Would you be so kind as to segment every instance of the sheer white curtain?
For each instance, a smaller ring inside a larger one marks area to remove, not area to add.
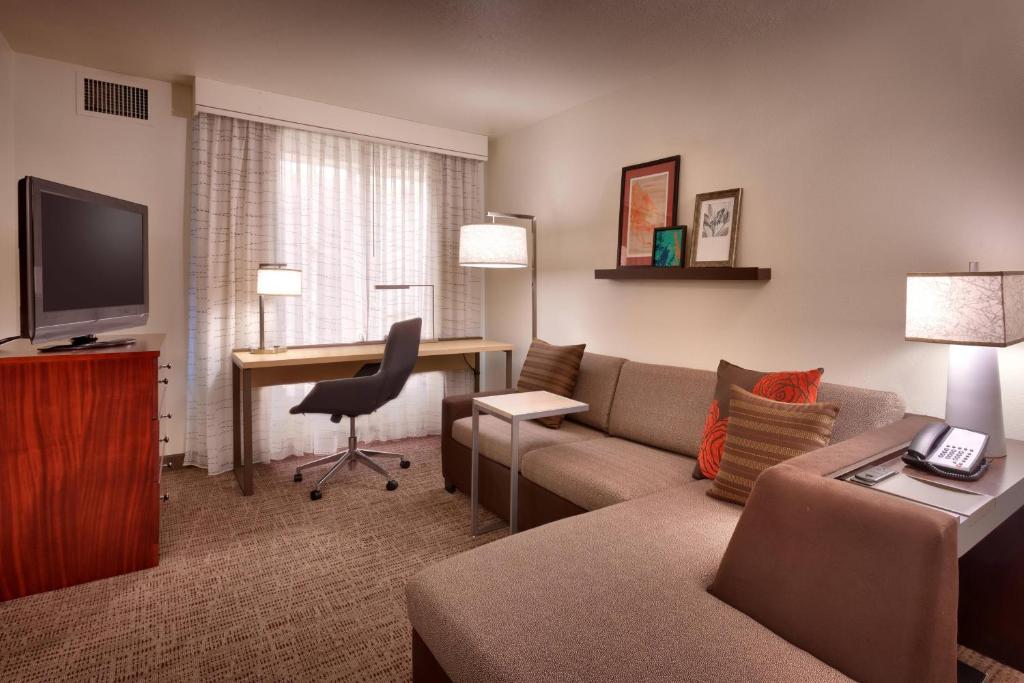
[[[200,113],[193,126],[193,191],[190,299],[189,400],[186,461],[218,473],[231,467],[230,350],[257,344],[258,320],[255,273],[260,262],[284,262],[303,271],[303,296],[265,299],[268,343],[300,345],[381,339],[392,322],[415,316],[424,318],[424,336],[467,336],[480,334],[481,278],[476,271],[457,266],[458,226],[481,219],[483,211],[482,162]],[[344,443],[344,434],[326,419],[288,415],[288,408],[301,400],[309,385],[258,389],[254,409],[254,450],[257,461],[287,457],[291,454],[332,451]],[[471,390],[470,373],[414,374],[400,398],[357,422],[360,438],[373,441],[440,432],[440,400],[446,392]],[[375,284],[434,284],[434,297],[428,288],[375,290]]]

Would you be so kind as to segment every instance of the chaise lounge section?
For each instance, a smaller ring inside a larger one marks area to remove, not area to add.
[[[706,496],[710,482],[692,480],[693,458],[715,383],[714,373],[586,354],[575,397],[591,405],[562,436],[538,425],[524,424],[520,492],[521,528],[538,527],[457,556],[420,572],[407,586],[409,613],[413,628],[415,681],[673,680],[868,681],[956,680],[956,523],[952,517],[832,479],[828,474],[909,440],[929,418],[904,417],[901,399],[886,393],[823,383],[818,399],[840,404],[834,444],[773,467],[760,477],[745,508]],[[508,511],[507,425],[499,424],[481,442],[481,501],[500,516]],[[468,491],[467,396],[445,399],[444,472],[446,483]]]

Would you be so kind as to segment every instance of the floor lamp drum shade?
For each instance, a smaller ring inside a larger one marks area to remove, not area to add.
[[[529,264],[526,228],[499,224],[470,224],[461,227],[459,246],[459,265],[467,267],[500,268],[526,268]]]
[[[906,340],[950,344],[946,409],[946,420],[949,424],[989,434],[986,456],[995,457],[1006,455],[997,349],[1024,341],[1024,272],[985,272],[971,271],[950,273],[910,273],[907,277]]]

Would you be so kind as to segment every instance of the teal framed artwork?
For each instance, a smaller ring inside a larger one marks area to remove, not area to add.
[[[674,226],[654,229],[653,234],[652,265],[658,267],[682,267],[685,263],[684,251],[686,243],[686,226]]]

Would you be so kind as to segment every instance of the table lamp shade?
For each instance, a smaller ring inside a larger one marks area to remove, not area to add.
[[[1024,340],[1024,272],[961,272],[957,273],[910,273],[907,277],[906,325],[905,334],[907,340],[964,345],[1004,347]]]
[[[525,228],[499,224],[472,224],[462,226],[460,231],[459,252],[459,265],[469,267],[494,268],[522,268],[528,266],[527,234]]]
[[[296,296],[301,295],[301,271],[296,269],[289,269],[282,266],[263,264],[257,272],[257,295],[285,295]]]

